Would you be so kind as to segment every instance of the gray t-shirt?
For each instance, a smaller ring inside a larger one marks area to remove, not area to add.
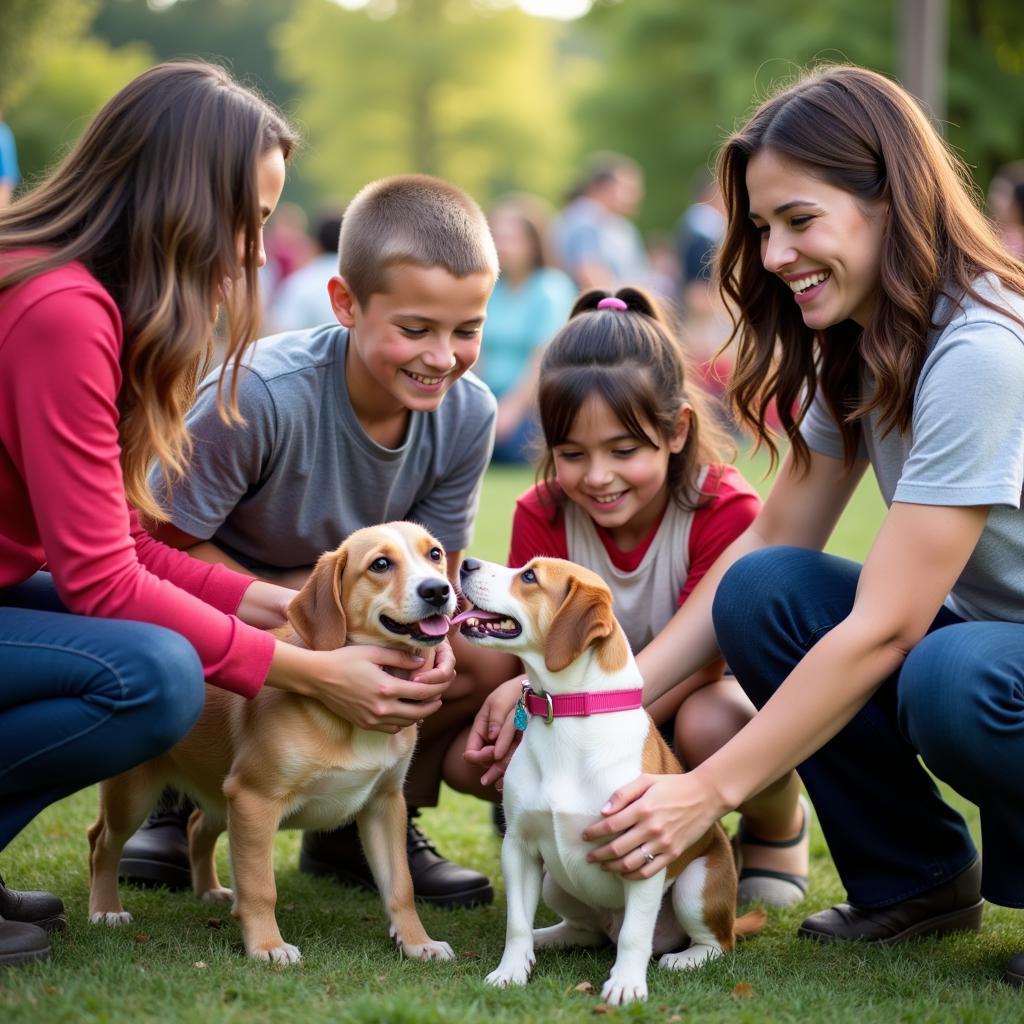
[[[966,296],[945,328],[929,336],[928,351],[915,391],[911,429],[906,435],[894,431],[883,437],[875,411],[865,421],[861,454],[869,458],[887,506],[895,502],[950,506],[992,505],[983,534],[945,604],[964,619],[1024,622],[1024,371],[1024,329],[1008,315]],[[841,459],[841,436],[819,393],[799,429],[811,450]],[[1024,299],[1004,290],[996,278],[986,277],[978,281],[977,291],[1024,320]],[[936,311],[935,321],[941,324],[950,309],[949,300],[942,301]]]
[[[456,381],[434,413],[411,412],[404,444],[392,450],[381,446],[367,435],[353,411],[344,374],[349,331],[336,324],[278,335],[258,341],[239,376],[238,401],[246,426],[225,426],[216,409],[217,370],[202,383],[196,403],[186,419],[195,444],[189,473],[184,481],[175,484],[167,506],[172,524],[197,538],[210,539],[251,570],[306,567],[356,529],[397,518],[417,521],[429,528],[449,552],[469,546],[482,480],[492,451],[496,403],[487,386],[469,372]]]

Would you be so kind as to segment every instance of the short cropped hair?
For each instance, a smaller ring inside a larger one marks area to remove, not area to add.
[[[476,273],[498,274],[498,259],[485,216],[476,202],[462,190],[440,179],[423,175],[400,175],[377,180],[364,187],[346,207],[340,238],[340,271],[356,300],[364,306],[373,294],[387,291],[387,270],[398,265],[411,265],[426,268],[440,267],[458,279]]]

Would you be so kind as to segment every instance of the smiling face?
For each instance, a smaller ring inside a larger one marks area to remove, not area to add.
[[[332,650],[349,643],[415,648],[438,645],[446,638],[457,600],[446,574],[446,554],[438,541],[418,524],[397,521],[354,531],[338,549],[321,556],[304,587],[288,608],[288,620],[309,649]]]
[[[780,277],[791,291],[807,327],[820,331],[849,319],[863,326],[869,321],[880,287],[880,268],[883,238],[887,216],[882,204],[867,206],[849,193],[808,173],[800,164],[782,158],[767,148],[754,155],[747,164],[746,180],[751,220],[761,235],[761,259],[766,270]]]
[[[405,410],[433,412],[451,387],[478,359],[487,304],[494,282],[491,273],[482,272],[457,278],[441,268],[403,265],[388,270],[389,290],[372,294],[362,305],[339,276],[332,279],[329,288],[334,309],[340,323],[351,329],[346,367],[348,385],[354,408],[363,422],[399,415]]]
[[[633,436],[601,397],[593,395],[581,407],[566,438],[552,449],[556,479],[567,497],[585,511],[597,524],[606,528],[620,547],[627,550],[639,544],[656,524],[668,500],[668,465],[672,454],[683,450],[688,432],[690,409],[684,408],[676,435],[668,440],[661,439],[653,424],[641,423],[649,437],[659,441],[658,448]]]

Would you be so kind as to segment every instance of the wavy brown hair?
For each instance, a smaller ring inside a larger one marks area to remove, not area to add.
[[[718,175],[728,211],[728,227],[716,261],[719,288],[733,318],[736,360],[728,392],[737,420],[751,428],[776,462],[779,453],[765,421],[774,402],[798,466],[807,467],[810,453],[797,428],[819,389],[841,432],[846,462],[855,460],[864,415],[877,409],[883,430],[904,432],[910,427],[914,392],[925,357],[929,331],[946,325],[965,295],[992,306],[975,288],[980,275],[993,274],[1008,290],[1024,296],[1024,268],[1008,254],[981,211],[966,167],[940,138],[910,93],[880,74],[857,67],[831,66],[812,72],[764,102],[741,129],[728,139],[718,157]],[[817,332],[805,326],[787,284],[762,266],[759,235],[751,220],[745,173],[751,158],[764,150],[796,163],[801,170],[851,194],[863,205],[885,206],[879,292],[869,322],[862,328],[850,320]],[[952,300],[944,323],[932,323],[937,302],[943,294]],[[861,374],[865,369],[873,391],[868,399],[860,394]]]
[[[222,297],[227,311],[227,354],[223,366],[236,365],[258,326],[257,265],[261,224],[257,180],[258,159],[277,147],[287,159],[297,138],[280,113],[218,66],[192,61],[163,63],[141,74],[104,105],[63,162],[37,187],[0,214],[0,254],[18,250],[39,250],[0,278],[0,290],[72,261],[81,262],[111,294],[121,313],[124,337],[121,355],[122,383],[118,397],[121,464],[128,501],[151,519],[163,518],[146,477],[154,459],[159,459],[168,485],[184,473],[191,450],[184,418],[198,382],[211,365],[214,351],[213,313]],[[229,401],[220,408],[226,418],[239,420],[233,373]]]
[[[553,338],[543,354],[539,377],[538,405],[545,446],[537,474],[557,515],[562,499],[551,485],[555,477],[553,449],[567,440],[580,409],[593,395],[602,398],[629,433],[642,443],[659,448],[677,433],[680,415],[686,404],[692,408],[689,431],[683,448],[669,457],[667,480],[669,493],[682,508],[693,509],[703,505],[713,492],[702,492],[696,485],[701,465],[721,462],[729,442],[718,425],[701,388],[690,383],[685,356],[664,315],[651,296],[639,288],[625,287],[614,294],[627,305],[626,311],[596,308],[609,293],[596,289],[585,292],[576,301],[568,322]],[[655,429],[652,437],[644,423]]]

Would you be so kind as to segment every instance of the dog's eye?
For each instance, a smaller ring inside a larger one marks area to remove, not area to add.
[[[388,558],[381,556],[374,560],[369,567],[370,571],[377,573],[384,573],[389,569],[392,563]]]
[[[522,573],[521,578],[525,583],[537,583],[537,578],[535,573],[532,569],[528,569]]]
[[[442,558],[443,554],[439,548],[435,547],[430,549],[429,554],[430,559],[435,562],[440,562]]]

